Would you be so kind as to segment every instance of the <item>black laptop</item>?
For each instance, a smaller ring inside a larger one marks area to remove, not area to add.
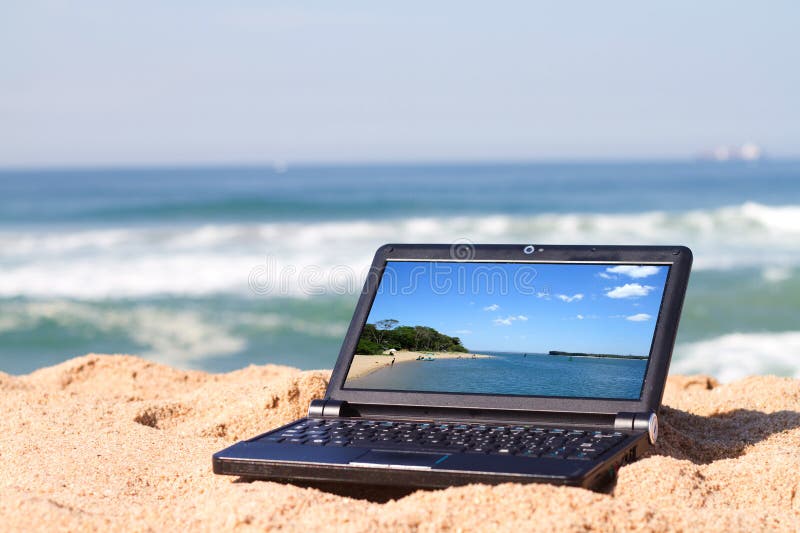
[[[460,245],[385,245],[377,251],[324,397],[310,403],[308,416],[213,454],[214,473],[246,477],[303,481],[331,481],[425,487],[440,487],[471,483],[540,482],[596,488],[612,480],[618,467],[641,456],[657,438],[657,418],[692,262],[691,250],[681,246]]]

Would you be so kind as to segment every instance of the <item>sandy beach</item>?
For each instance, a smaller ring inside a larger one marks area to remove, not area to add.
[[[451,489],[418,491],[334,485],[311,487],[271,482],[248,482],[212,474],[210,458],[213,451],[303,415],[310,400],[323,394],[329,371],[302,371],[281,366],[253,366],[223,375],[178,370],[133,357],[88,355],[20,377],[0,374],[0,510],[4,531],[181,530],[216,531],[244,530],[433,531],[609,531],[713,531],[796,530],[800,519],[800,380],[765,376],[752,377],[724,385],[704,376],[670,376],[664,402],[660,441],[650,456],[621,469],[617,484],[607,493],[543,485],[475,485]]]
[[[425,363],[416,359],[422,357],[432,356],[437,359],[491,358],[491,355],[456,352],[422,352],[399,350],[394,356],[388,355],[355,355],[348,375],[348,379],[356,379],[363,377],[392,364],[392,359],[395,359],[395,364],[414,362]]]

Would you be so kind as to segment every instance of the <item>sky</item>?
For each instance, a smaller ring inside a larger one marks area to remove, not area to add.
[[[633,2],[384,2],[154,1],[30,0],[0,4],[0,167],[221,164],[572,159],[687,158],[716,146],[756,142],[774,157],[800,157],[800,35],[796,30],[800,9],[798,2]]]
[[[466,348],[472,351],[502,351],[546,353],[552,350],[575,352],[648,356],[669,267],[650,265],[617,265],[493,263],[444,263],[392,261],[388,263],[368,319],[368,324],[387,319],[398,320],[400,326],[429,326],[447,335],[459,337]]]

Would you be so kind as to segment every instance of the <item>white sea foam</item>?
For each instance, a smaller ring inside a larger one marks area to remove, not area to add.
[[[212,308],[206,308],[205,312],[182,309],[172,309],[151,304],[121,305],[111,306],[80,301],[51,300],[47,301],[12,301],[3,303],[3,313],[0,317],[0,333],[30,329],[35,331],[44,321],[64,330],[83,332],[88,336],[99,336],[135,344],[139,355],[160,362],[180,367],[189,367],[207,358],[231,355],[245,351],[249,345],[246,335],[260,334],[265,335],[295,333],[306,336],[327,337],[339,341],[344,335],[347,324],[321,321],[315,322],[272,312],[258,313],[247,311],[219,314]]]
[[[386,242],[451,242],[465,238],[475,242],[653,244],[687,244],[695,250],[695,269],[761,268],[765,280],[779,280],[800,264],[800,205],[776,206],[747,203],[737,206],[673,213],[657,211],[631,214],[533,214],[526,216],[431,217],[402,219],[224,224],[193,226],[136,227],[86,230],[0,232],[0,296],[59,297],[98,299],[110,297],[143,297],[162,294],[199,295],[222,293],[253,294],[253,280],[286,294],[301,297],[332,290],[346,292],[358,289],[375,248]],[[314,283],[302,283],[302,269]]]
[[[53,301],[13,302],[3,305],[7,320],[0,321],[0,332],[35,326],[40,320],[48,320],[63,328],[79,331],[89,330],[119,338],[127,338],[143,348],[140,355],[168,364],[185,367],[195,361],[214,356],[233,354],[246,348],[246,340],[231,333],[230,328],[204,317],[201,313],[183,310],[163,309],[148,305],[110,309],[98,307],[88,303],[57,300]]]
[[[733,333],[706,340],[678,345],[675,349],[671,372],[678,374],[704,373],[713,375],[722,381],[727,382],[754,374],[773,374],[800,378],[800,331],[772,333]]]
[[[344,337],[347,329],[347,323],[341,323],[310,322],[297,318],[289,317],[275,313],[241,313],[236,316],[236,324],[246,326],[260,331],[269,332],[280,330],[289,330],[306,335],[335,338],[337,340]]]
[[[779,283],[787,280],[792,277],[792,269],[781,266],[771,266],[763,269],[762,273],[762,277],[765,281],[773,283]]]

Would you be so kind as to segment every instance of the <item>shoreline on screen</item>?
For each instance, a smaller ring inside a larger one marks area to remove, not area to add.
[[[491,355],[475,353],[455,352],[439,352],[433,351],[429,352],[400,350],[393,355],[364,355],[358,354],[354,355],[348,374],[346,384],[350,384],[354,381],[364,377],[374,372],[388,367],[392,365],[392,359],[396,364],[407,363],[412,363],[427,364],[429,361],[417,359],[421,357],[425,358],[431,356],[435,359],[490,359],[496,357]]]
[[[617,354],[595,353],[573,352],[554,350],[550,350],[546,355],[555,356],[581,357],[592,358],[625,359],[634,360],[648,360],[650,355],[625,355]]]

